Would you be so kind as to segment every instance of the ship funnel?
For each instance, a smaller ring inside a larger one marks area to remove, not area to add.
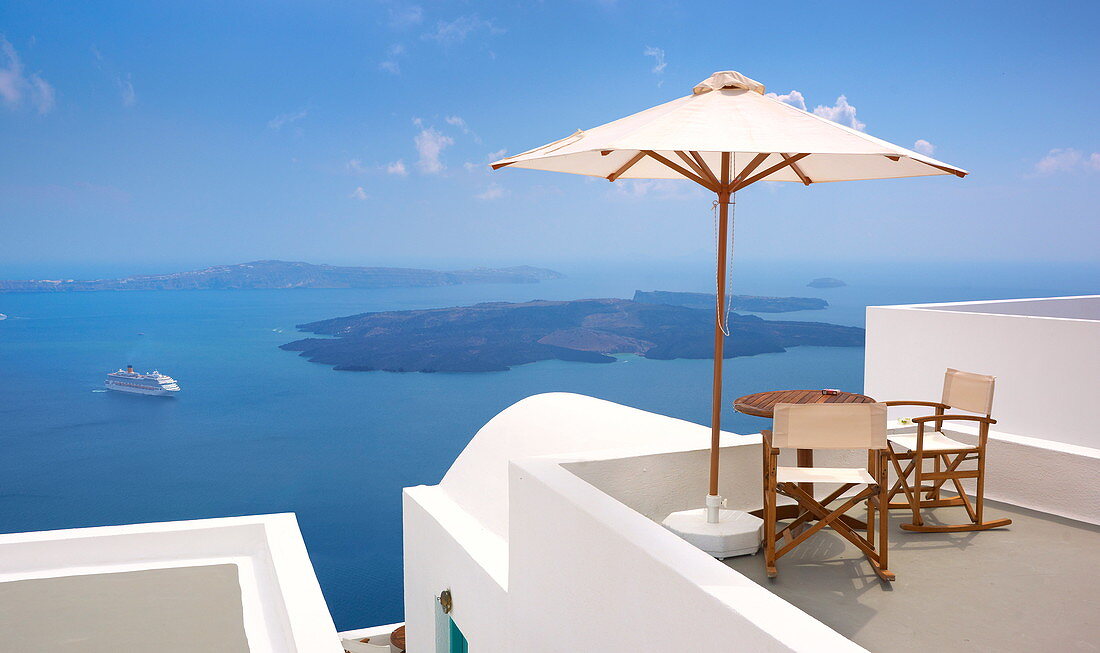
[[[127,368],[127,372],[129,373],[133,373],[133,367],[132,365],[128,365]]]

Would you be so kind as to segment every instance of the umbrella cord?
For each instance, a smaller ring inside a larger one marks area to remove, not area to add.
[[[712,204],[712,212],[715,236],[716,272],[716,289],[721,286],[721,275],[725,272],[727,283],[732,275],[734,240],[734,229],[736,202],[736,193],[730,193],[730,205],[727,240],[728,244],[726,270],[718,269],[719,228],[718,209],[720,203],[716,199]],[[727,286],[725,311],[723,313],[721,304],[716,291],[716,309],[719,326],[724,336],[729,337],[730,333],[729,322],[729,315],[732,308],[732,294]]]

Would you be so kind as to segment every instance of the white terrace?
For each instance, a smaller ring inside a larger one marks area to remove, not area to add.
[[[779,578],[765,579],[761,555],[716,561],[659,525],[670,512],[697,507],[707,483],[709,428],[578,395],[552,394],[531,397],[505,410],[480,430],[438,485],[408,488],[404,494],[405,602],[408,650],[420,653],[455,651],[500,652],[621,651],[1052,651],[1097,650],[1100,592],[1090,578],[1100,566],[1100,439],[1090,415],[1100,367],[1100,297],[868,308],[866,393],[878,399],[937,399],[944,368],[954,367],[998,376],[987,480],[988,515],[1012,517],[1011,527],[983,532],[932,534],[900,531],[901,513],[891,521],[891,559],[897,582],[880,583],[858,551],[826,529],[779,562]],[[392,625],[337,635],[291,515],[47,532],[0,536],[0,651],[297,651],[386,650]],[[761,436],[723,434],[721,490],[733,508],[753,510],[761,506]],[[861,463],[819,451],[818,465]],[[951,435],[966,441],[973,431],[959,427]],[[372,650],[349,640],[370,637]]]
[[[876,399],[937,399],[946,367],[997,375],[996,425],[988,448],[987,515],[1013,517],[1009,528],[983,532],[936,534],[902,532],[898,513],[891,523],[891,564],[897,583],[881,584],[857,549],[826,529],[779,563],[780,577],[766,580],[760,555],[715,561],[659,525],[670,512],[696,507],[706,489],[708,428],[578,395],[534,396],[503,411],[478,433],[438,486],[408,488],[405,495],[405,598],[410,650],[432,651],[440,626],[452,618],[476,651],[691,651],[698,650],[791,651],[862,650],[1096,650],[1100,589],[1080,577],[1100,567],[1100,436],[1091,417],[1100,366],[1100,297],[869,308],[865,392]],[[721,489],[731,508],[761,508],[761,436],[724,434]],[[862,462],[819,451],[818,465],[858,465]],[[434,597],[446,588],[452,592],[454,610],[444,618]],[[972,429],[947,429],[961,441],[973,438]]]

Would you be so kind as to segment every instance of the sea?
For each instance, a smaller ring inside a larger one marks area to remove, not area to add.
[[[514,402],[538,393],[561,391],[581,393],[704,424],[709,420],[711,361],[703,360],[654,361],[623,355],[613,364],[541,362],[494,373],[439,374],[335,371],[277,347],[300,337],[296,324],[362,312],[466,305],[479,302],[631,296],[636,289],[708,292],[713,286],[713,272],[698,264],[633,262],[547,265],[566,273],[565,279],[535,284],[386,289],[115,292],[0,294],[0,403],[0,533],[281,512],[295,513],[329,607],[340,630],[402,620],[401,488],[437,483],[480,426]],[[760,316],[766,319],[821,321],[862,327],[868,305],[1100,293],[1100,264],[881,262],[873,264],[758,261],[737,264],[731,283],[735,293],[826,298],[829,309]],[[763,428],[761,420],[733,412],[733,397],[770,389],[831,387],[860,392],[863,381],[863,348],[797,347],[786,352],[733,359],[726,364],[724,427],[747,434]],[[103,391],[104,374],[131,363],[140,371],[157,369],[176,378],[183,389],[177,398],[158,398]],[[847,286],[828,289],[807,288],[807,281],[824,275],[843,279]]]

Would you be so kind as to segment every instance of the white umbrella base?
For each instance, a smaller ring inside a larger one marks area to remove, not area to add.
[[[763,520],[744,511],[721,509],[717,523],[708,523],[706,509],[701,508],[675,512],[666,517],[662,523],[668,529],[688,542],[712,556],[719,559],[742,555],[755,554],[759,549],[763,536]]]

